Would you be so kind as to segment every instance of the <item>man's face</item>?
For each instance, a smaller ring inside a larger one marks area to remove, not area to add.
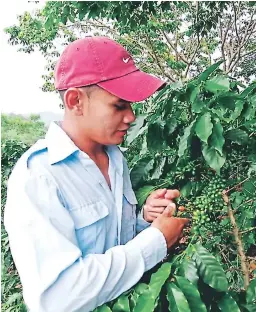
[[[83,94],[87,92],[83,90],[82,100],[82,112],[83,110],[82,120],[80,120],[80,124],[83,128],[85,135],[95,142],[105,145],[120,144],[123,140],[131,123],[135,121],[135,116],[131,108],[131,104],[113,95],[101,88],[96,87],[96,89],[92,91],[88,98],[87,94]]]

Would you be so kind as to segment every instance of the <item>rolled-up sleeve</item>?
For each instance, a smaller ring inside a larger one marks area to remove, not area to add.
[[[167,251],[165,238],[158,229],[150,227],[139,234],[125,245],[112,247],[103,254],[90,254],[83,257],[77,243],[73,221],[68,211],[64,206],[62,198],[57,186],[50,178],[45,176],[35,177],[30,176],[26,180],[25,187],[15,176],[9,180],[7,200],[5,211],[5,226],[9,236],[11,252],[22,282],[24,299],[30,311],[34,312],[57,311],[63,312],[78,311],[91,311],[98,306],[115,298],[136,284],[145,272],[153,267],[165,257]]]

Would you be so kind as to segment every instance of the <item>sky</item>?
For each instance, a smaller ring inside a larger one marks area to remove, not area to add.
[[[26,11],[32,11],[36,4],[23,0],[10,0],[8,1],[2,1],[0,5],[0,51],[1,95],[1,112],[6,113],[15,113],[19,114],[38,113],[44,111],[50,111],[56,113],[61,113],[62,111],[58,106],[60,102],[58,95],[53,93],[45,93],[40,88],[44,82],[41,76],[45,73],[44,68],[46,62],[43,56],[38,52],[33,52],[29,54],[22,52],[18,52],[18,47],[8,44],[8,37],[4,32],[4,28],[17,24],[17,15],[24,13]],[[44,5],[45,1],[40,1],[40,5]]]

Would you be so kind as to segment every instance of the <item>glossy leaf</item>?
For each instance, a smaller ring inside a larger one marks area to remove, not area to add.
[[[199,85],[195,87],[194,87],[193,91],[191,93],[190,98],[190,102],[193,103],[197,97],[197,96],[200,91],[200,85]]]
[[[153,169],[154,161],[154,159],[149,158],[151,157],[146,157],[146,158],[139,160],[136,165],[132,169],[130,174],[132,183],[134,188],[136,188],[138,185],[149,172],[149,171]]]
[[[128,312],[132,311],[130,309],[129,300],[127,295],[121,295],[117,300],[112,308],[112,311],[115,312]]]
[[[167,136],[168,136],[172,134],[177,127],[178,123],[177,124],[177,119],[176,119],[172,117],[170,119],[169,117],[166,123],[166,127],[165,125],[166,131],[165,129]]]
[[[182,312],[189,312],[192,310],[190,310],[188,302],[184,294],[181,289],[171,282],[167,284],[167,298],[169,302],[169,311]]]
[[[201,82],[202,81],[206,81],[209,76],[223,63],[223,60],[221,60],[207,68],[207,69],[198,76],[197,80]]]
[[[237,102],[236,100],[235,107],[234,111],[231,114],[229,119],[231,120],[229,121],[234,121],[236,119],[241,115],[244,105],[244,101],[240,100],[238,100]]]
[[[244,91],[240,93],[240,97],[245,98],[254,90],[256,90],[256,83],[253,83],[249,86],[244,90],[242,90]]]
[[[223,76],[216,76],[212,78],[211,79],[206,81],[205,85],[205,89],[211,92],[215,93],[219,91],[229,91],[230,85],[229,80],[227,77]]]
[[[111,312],[112,310],[105,304],[101,306],[96,308],[94,311],[95,312]]]
[[[181,264],[178,271],[178,274],[183,276],[192,283],[196,285],[199,279],[197,269],[194,261],[190,259],[184,258],[184,259]]]
[[[246,312],[256,312],[256,305],[254,304],[243,304],[242,307],[244,307]]]
[[[208,139],[212,132],[213,126],[211,119],[211,114],[208,112],[198,118],[195,127],[195,131],[200,140],[206,143],[207,143]]]
[[[254,303],[256,306],[256,278],[252,280],[249,285],[246,292],[246,301],[249,305],[249,303]]]
[[[176,283],[180,289],[181,289],[187,300],[190,308],[191,312],[207,312],[206,306],[205,305],[202,301],[200,294],[196,286],[189,281],[185,278],[180,276],[174,276],[176,280]]]
[[[192,104],[191,103],[191,108],[192,112],[196,113],[200,113],[202,110],[204,106],[205,108],[205,104],[198,96]]]
[[[146,127],[143,127],[145,120],[146,116],[142,115],[141,115],[137,117],[135,122],[132,124],[130,129],[129,130],[127,134],[126,142],[128,146],[141,134],[145,131]]]
[[[192,133],[193,135],[193,130],[194,124],[196,120],[193,120],[190,125],[186,127],[183,135],[180,140],[178,154],[179,157],[182,157],[187,149],[189,140],[190,140]]]
[[[248,139],[249,138],[247,133],[244,131],[240,129],[233,129],[229,131],[225,134],[226,139],[228,139],[240,145],[247,143]]]
[[[162,158],[157,158],[155,161],[154,169],[151,176],[151,179],[157,179],[161,178],[162,175],[164,171],[164,167],[167,159],[167,157],[160,157]]]
[[[143,292],[141,296],[139,297],[136,306],[135,304],[134,312],[153,312],[155,308],[157,299],[164,284],[168,278],[170,274],[171,268],[171,264],[167,262],[166,261],[158,270],[158,271],[152,274],[149,285],[149,288]]]
[[[196,265],[198,269],[199,275],[203,280],[204,282],[216,290],[216,291],[225,292],[228,290],[228,283],[224,270],[214,256],[209,253],[206,249],[199,244],[195,244],[197,245],[194,245],[195,251],[195,257]]]
[[[210,138],[210,145],[216,149],[220,154],[222,157],[223,153],[222,152],[225,141],[223,134],[223,128],[220,122],[214,122],[213,125],[213,129],[212,134]]]
[[[209,166],[213,169],[219,174],[220,174],[220,168],[224,165],[226,158],[224,154],[222,155],[220,155],[218,151],[213,147],[209,147],[208,145],[205,145],[202,151],[204,157]]]
[[[161,151],[163,147],[164,137],[163,132],[165,125],[166,122],[159,119],[156,122],[149,124],[148,128],[147,141],[147,146],[149,150],[156,151]]]
[[[226,293],[221,299],[222,300],[218,301],[218,307],[219,307],[221,311],[226,312],[240,312],[240,310],[236,302],[232,297],[230,294]]]
[[[144,283],[141,283],[137,284],[135,288],[134,287],[135,292],[139,294],[140,295],[149,288],[149,285]]]

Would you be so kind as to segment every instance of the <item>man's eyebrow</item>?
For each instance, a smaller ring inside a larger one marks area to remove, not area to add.
[[[122,104],[130,104],[130,102],[125,100],[120,99],[120,101],[119,99],[117,103]]]

